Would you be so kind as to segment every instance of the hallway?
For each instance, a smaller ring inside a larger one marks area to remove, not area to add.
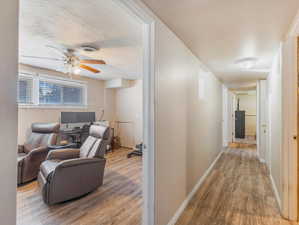
[[[281,218],[274,194],[272,190],[271,181],[268,174],[267,169],[257,158],[255,151],[247,149],[233,149],[232,148],[224,151],[214,168],[193,198],[179,219],[176,225],[266,225],[279,225],[298,224],[292,223]]]

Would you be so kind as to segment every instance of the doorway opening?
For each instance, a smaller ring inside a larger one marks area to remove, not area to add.
[[[234,148],[241,148],[256,149],[257,145],[257,99],[256,90],[257,89],[253,88],[249,90],[232,90],[232,118],[230,126],[232,127],[232,133],[231,140],[229,143],[229,147]]]
[[[20,31],[18,97],[19,109],[18,142],[20,146],[18,157],[19,184],[17,194],[17,224],[97,224],[101,223],[130,224],[153,224],[154,218],[154,175],[154,150],[154,124],[152,60],[153,38],[151,34],[152,22],[144,17],[142,10],[133,4],[126,4],[121,1],[91,0],[87,3],[79,1],[55,1],[45,5],[34,1],[24,2],[20,5]],[[76,169],[80,160],[87,161],[87,157],[97,162],[101,158],[101,165],[95,170],[88,166],[92,173],[82,174],[84,170]],[[52,142],[39,157],[39,166],[33,159],[35,168],[29,170],[32,154],[44,142]],[[68,168],[69,159],[75,162],[78,158],[78,164],[71,166],[75,171],[70,171],[68,175],[60,173],[61,179],[54,180],[60,168]],[[77,154],[76,157],[65,158],[72,154]],[[41,212],[32,216],[31,212]],[[98,180],[94,181],[93,172]]]

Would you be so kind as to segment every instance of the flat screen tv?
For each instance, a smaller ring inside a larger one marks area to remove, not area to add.
[[[88,123],[95,122],[96,120],[95,112],[61,112],[61,122],[62,124],[75,123]]]

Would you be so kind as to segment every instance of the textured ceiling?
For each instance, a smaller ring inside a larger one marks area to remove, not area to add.
[[[299,6],[299,0],[210,0],[190,0],[186,1],[172,0],[143,0],[143,2],[151,8],[185,43],[220,79],[229,84],[237,84],[245,82],[250,82],[267,76],[266,72],[270,67],[275,53],[279,47],[280,42],[286,34],[297,11]],[[234,61],[246,57],[257,57],[259,61],[253,71],[243,71]]]
[[[118,77],[133,79],[140,77],[142,73],[142,25],[130,16],[122,9],[117,6],[113,1],[100,0],[27,0],[20,2],[20,63],[50,69],[62,71],[64,68],[63,63],[49,60],[25,58],[21,55],[46,57],[61,58],[60,52],[45,46],[49,45],[61,48],[66,47],[78,47],[84,44],[90,44],[101,49],[92,53],[79,52],[85,58],[105,59],[107,65],[98,66],[91,65],[103,71],[96,75],[92,73],[84,71],[81,75],[103,79],[110,79]]]

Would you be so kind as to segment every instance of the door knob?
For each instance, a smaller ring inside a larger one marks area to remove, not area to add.
[[[293,138],[295,140],[297,140],[297,135],[294,135]]]

